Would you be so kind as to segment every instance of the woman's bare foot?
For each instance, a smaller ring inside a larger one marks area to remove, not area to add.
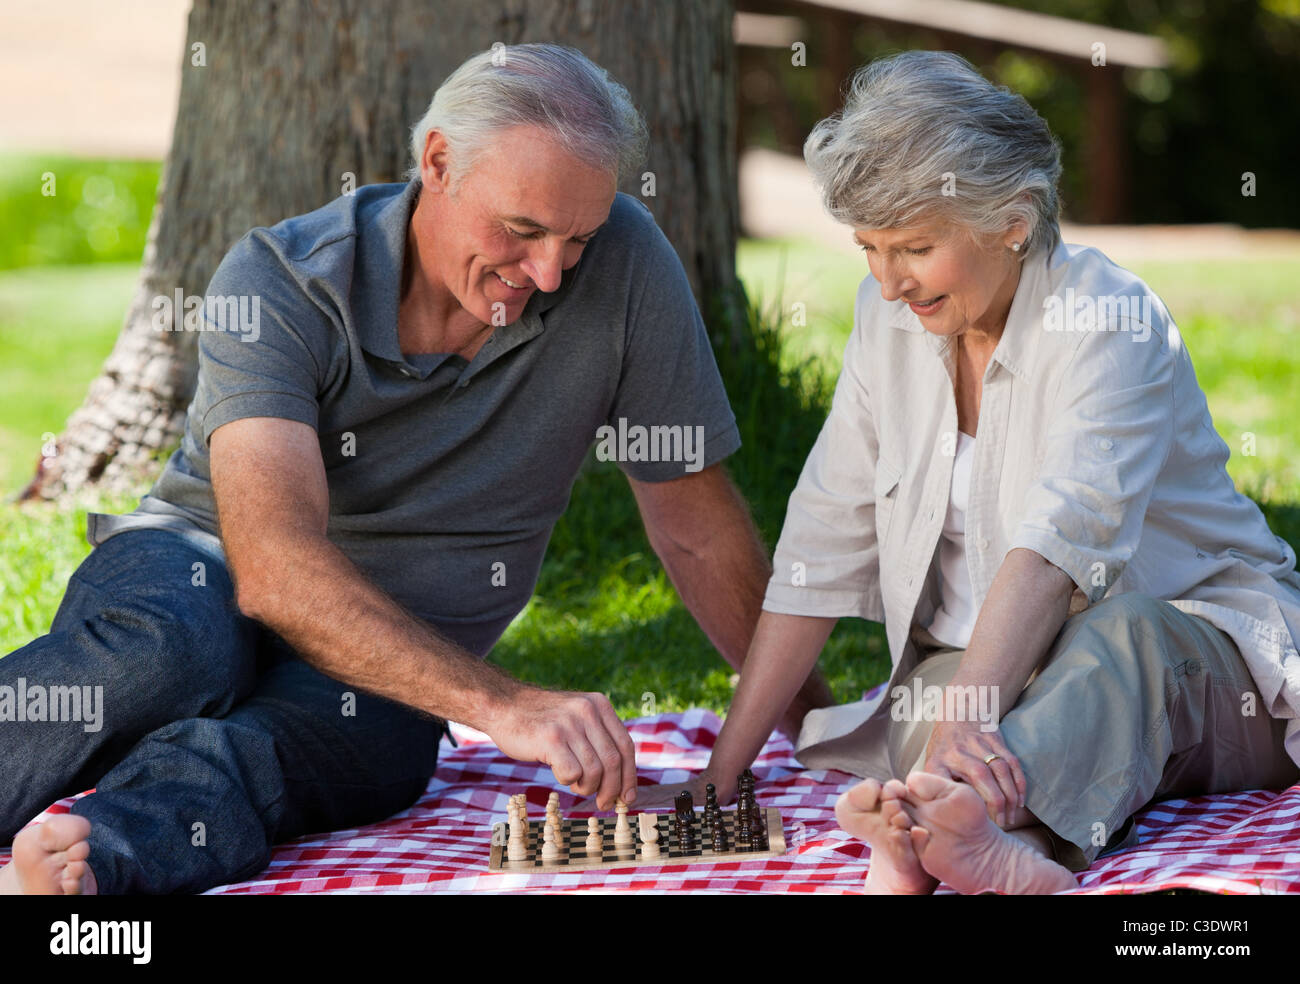
[[[912,847],[909,831],[912,822],[900,805],[900,799],[908,790],[895,779],[884,787],[875,779],[867,779],[841,795],[836,805],[836,818],[845,831],[867,842],[871,848],[870,865],[864,888],[870,894],[929,894],[937,887],[938,881],[923,869]]]
[[[1047,894],[1079,887],[1072,872],[1034,850],[1029,844],[1001,830],[989,819],[983,799],[971,786],[925,772],[914,772],[907,778],[905,808],[914,822],[910,832],[913,848],[924,870],[964,895],[990,891],[1006,894]]]
[[[52,817],[39,825],[27,828],[14,837],[12,861],[0,871],[0,894],[9,895],[27,894],[60,895],[95,894],[97,889],[95,878],[86,860],[89,853],[88,836],[92,825],[84,818],[69,813]]]

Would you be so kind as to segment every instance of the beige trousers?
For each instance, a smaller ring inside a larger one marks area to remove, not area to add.
[[[1012,708],[1000,708],[1002,738],[1021,764],[1027,780],[1026,808],[1042,821],[1051,835],[1057,861],[1073,871],[1086,870],[1097,857],[1137,843],[1132,815],[1150,802],[1167,798],[1262,788],[1281,789],[1300,779],[1300,770],[1283,749],[1286,721],[1270,717],[1232,638],[1203,619],[1183,612],[1167,602],[1131,592],[1104,601],[1068,619]],[[814,768],[840,768],[884,780],[883,770],[900,779],[921,766],[935,719],[894,720],[892,714],[833,741],[800,750],[800,760]],[[932,687],[944,688],[954,676],[965,650],[947,649],[918,627],[913,634],[921,660],[903,682],[910,696]],[[883,742],[884,748],[866,749],[861,742]]]

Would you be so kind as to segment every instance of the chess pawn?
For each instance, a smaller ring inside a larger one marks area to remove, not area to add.
[[[559,851],[555,837],[555,829],[549,825],[545,831],[542,852],[543,859],[552,860],[559,856]]]
[[[593,816],[588,819],[587,826],[587,836],[585,842],[585,849],[588,855],[600,856],[602,850],[603,842],[599,819]]]
[[[634,844],[635,840],[628,821],[628,806],[620,800],[616,804],[615,808],[617,816],[617,820],[614,832],[614,843],[619,846],[630,846]]]
[[[711,846],[714,853],[724,853],[728,851],[729,847],[728,839],[725,826],[720,820],[712,826]]]

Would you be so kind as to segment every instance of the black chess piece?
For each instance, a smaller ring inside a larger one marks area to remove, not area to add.
[[[702,829],[710,830],[718,824],[721,818],[721,811],[718,803],[715,784],[709,783],[706,787],[706,801],[702,817]]]
[[[693,818],[694,812],[694,808],[693,797],[689,790],[684,790],[675,795],[674,801],[675,811],[678,816]]]
[[[752,830],[747,813],[743,813],[738,809],[734,815],[734,833],[737,850],[748,850],[752,843]]]
[[[682,850],[691,851],[695,849],[695,819],[693,797],[689,790],[683,790],[674,797],[675,812],[674,817],[678,842]]]
[[[766,829],[763,819],[761,810],[755,806],[750,815],[750,834],[754,849],[759,850],[767,850],[767,843]]]
[[[725,824],[719,818],[712,828],[711,846],[714,853],[723,853],[729,850],[729,845]]]

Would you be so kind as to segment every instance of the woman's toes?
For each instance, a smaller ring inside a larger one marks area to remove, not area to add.
[[[895,778],[892,778],[884,784],[881,794],[882,799],[888,800],[892,799],[896,800],[905,798],[908,792],[907,787],[903,782]]]
[[[905,830],[912,826],[911,819],[902,808],[900,801],[893,799],[882,800],[881,809],[881,816],[887,824],[894,828]]]
[[[873,779],[867,779],[846,791],[839,799],[851,809],[862,812],[867,812],[876,809],[880,798],[881,786],[879,782]]]
[[[914,771],[907,778],[906,787],[910,794],[919,800],[931,801],[944,795],[952,785],[952,781],[943,777],[920,771]]]
[[[929,831],[922,827],[913,825],[908,832],[910,836],[913,850],[917,857],[922,860],[924,859],[924,853],[930,841],[930,836]]]

